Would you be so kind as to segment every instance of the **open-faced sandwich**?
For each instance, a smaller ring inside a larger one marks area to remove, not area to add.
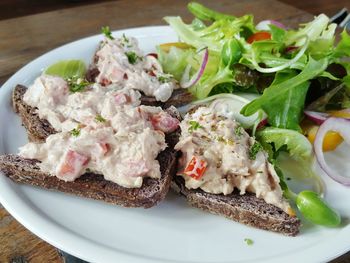
[[[186,197],[191,205],[213,213],[218,214],[242,223],[268,230],[280,232],[287,235],[296,235],[299,230],[300,223],[289,203],[283,196],[283,192],[280,185],[280,180],[273,166],[268,160],[268,156],[258,141],[249,135],[239,123],[215,111],[215,108],[202,106],[188,113],[180,124],[181,130],[181,137],[174,149],[181,151],[182,155],[179,161],[178,175],[174,179],[173,187]]]
[[[38,77],[30,88],[18,85],[13,92],[13,105],[15,110],[21,117],[31,142],[20,148],[19,155],[9,155],[1,156],[1,170],[8,176],[16,181],[75,194],[131,207],[151,207],[163,199],[168,191],[171,179],[176,167],[176,152],[173,147],[177,141],[176,131],[179,123],[179,114],[174,106],[164,110],[160,107],[141,105],[141,92],[164,102],[170,98],[176,85],[175,81],[163,73],[161,67],[153,56],[142,56],[135,39],[125,37],[121,39],[105,39],[97,53],[99,74],[96,82],[89,82],[83,78],[73,76],[66,78],[44,74]]]

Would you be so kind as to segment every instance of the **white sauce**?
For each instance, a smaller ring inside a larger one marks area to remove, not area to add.
[[[190,189],[195,189],[199,188],[209,193],[229,195],[236,187],[242,195],[248,192],[255,193],[258,198],[263,198],[267,203],[275,205],[289,214],[291,210],[290,205],[283,198],[278,176],[275,171],[273,166],[267,161],[267,154],[263,151],[259,151],[255,157],[250,158],[249,151],[255,140],[246,133],[243,128],[239,128],[239,124],[233,120],[219,115],[211,109],[204,107],[200,107],[193,113],[188,113],[180,124],[181,130],[181,137],[174,149],[181,150],[183,154],[180,161],[180,171],[179,175],[184,178],[186,187]],[[184,173],[185,169],[194,156],[199,160],[204,160],[207,165],[204,173],[201,178],[194,179],[198,174],[198,169],[192,176]]]

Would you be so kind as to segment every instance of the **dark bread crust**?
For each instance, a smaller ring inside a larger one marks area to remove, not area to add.
[[[277,232],[290,236],[295,236],[299,233],[300,221],[297,217],[290,216],[274,205],[268,204],[262,199],[257,198],[254,194],[248,194],[241,195],[236,191],[229,195],[221,195],[207,193],[199,189],[186,189],[183,178],[175,176],[172,182],[172,188],[177,192],[186,197],[188,203],[192,206],[214,214],[220,215],[243,224],[266,230]]]
[[[96,199],[127,207],[141,207],[148,208],[154,206],[164,198],[170,187],[171,180],[175,172],[177,161],[177,153],[172,147],[177,143],[179,136],[179,131],[174,132],[166,135],[166,141],[169,147],[158,155],[157,159],[160,164],[160,169],[162,177],[159,179],[145,178],[141,188],[126,188],[104,179],[102,175],[91,173],[85,174],[73,182],[65,182],[54,176],[51,176],[40,171],[37,160],[33,160],[25,159],[15,155],[4,155],[0,156],[0,170],[7,176],[16,182],[28,184],[52,190],[56,190],[88,198]],[[13,91],[13,106],[16,112],[20,115],[23,124],[27,130],[29,139],[34,142],[44,142],[49,135],[56,133],[52,126],[45,120],[40,119],[35,109],[25,104],[23,100],[23,96],[27,88],[18,84]],[[180,117],[175,107],[170,107],[167,112],[175,117]]]
[[[186,90],[181,88],[174,90],[170,98],[165,102],[155,101],[157,100],[153,97],[142,95],[141,100],[141,104],[146,105],[155,106],[159,106],[165,109],[171,106],[179,107],[183,106],[192,102],[194,98],[193,95]]]
[[[40,119],[36,109],[28,105],[23,102],[23,97],[27,89],[28,88],[22,85],[17,85],[14,90],[12,94],[12,104],[15,112],[19,114],[22,120],[22,125],[26,128],[29,140],[33,142],[44,142],[47,137],[52,134],[57,133],[47,120]]]

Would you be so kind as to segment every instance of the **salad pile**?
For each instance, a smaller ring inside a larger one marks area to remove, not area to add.
[[[335,226],[340,223],[340,216],[320,198],[324,190],[324,184],[320,176],[313,172],[315,158],[326,174],[343,185],[350,186],[350,178],[345,175],[341,175],[332,170],[325,161],[324,152],[333,150],[344,141],[350,145],[350,36],[345,30],[340,35],[340,39],[336,40],[336,24],[330,23],[330,19],[324,14],[317,16],[311,22],[301,25],[299,29],[291,29],[277,21],[266,20],[254,25],[252,14],[239,17],[220,13],[192,1],[187,7],[194,16],[192,23],[187,24],[179,17],[164,17],[165,21],[169,24],[179,37],[179,42],[161,44],[157,48],[158,57],[166,73],[170,74],[179,82],[181,87],[188,89],[197,99],[193,104],[208,104],[212,107],[218,108],[237,120],[260,142],[262,148],[269,152],[269,157],[279,174],[284,195],[296,204],[302,215],[317,225]],[[282,174],[287,168],[286,155],[296,163],[299,171],[299,179],[313,181],[313,191],[306,190],[296,194],[289,189]],[[245,98],[247,93],[255,95],[253,100]]]

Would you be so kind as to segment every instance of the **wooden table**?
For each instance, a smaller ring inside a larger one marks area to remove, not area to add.
[[[105,2],[93,5],[82,6],[0,21],[0,86],[4,83],[12,74],[31,60],[55,47],[74,40],[100,32],[101,25],[109,25],[113,30],[139,26],[164,24],[162,17],[166,15],[179,15],[189,20],[191,16],[186,9],[187,1],[183,0],[172,1],[168,0],[133,0],[132,4],[126,0],[119,1]],[[56,249],[32,234],[22,226],[4,209],[0,207],[0,262],[11,262],[16,257],[21,256],[30,262],[63,262]],[[218,1],[202,0],[201,2],[220,11],[231,13],[238,16],[248,13],[254,13],[256,21],[269,18],[282,21],[292,26],[309,20],[313,17],[304,11],[273,0],[245,0],[241,1],[225,0]],[[335,262],[350,262],[350,252],[334,261]],[[291,3],[295,2],[302,7],[303,1],[284,0]],[[315,11],[315,13],[324,11],[320,9]],[[324,0],[319,0],[324,4]],[[308,1],[304,1],[307,5]],[[319,1],[311,1],[314,3]]]

